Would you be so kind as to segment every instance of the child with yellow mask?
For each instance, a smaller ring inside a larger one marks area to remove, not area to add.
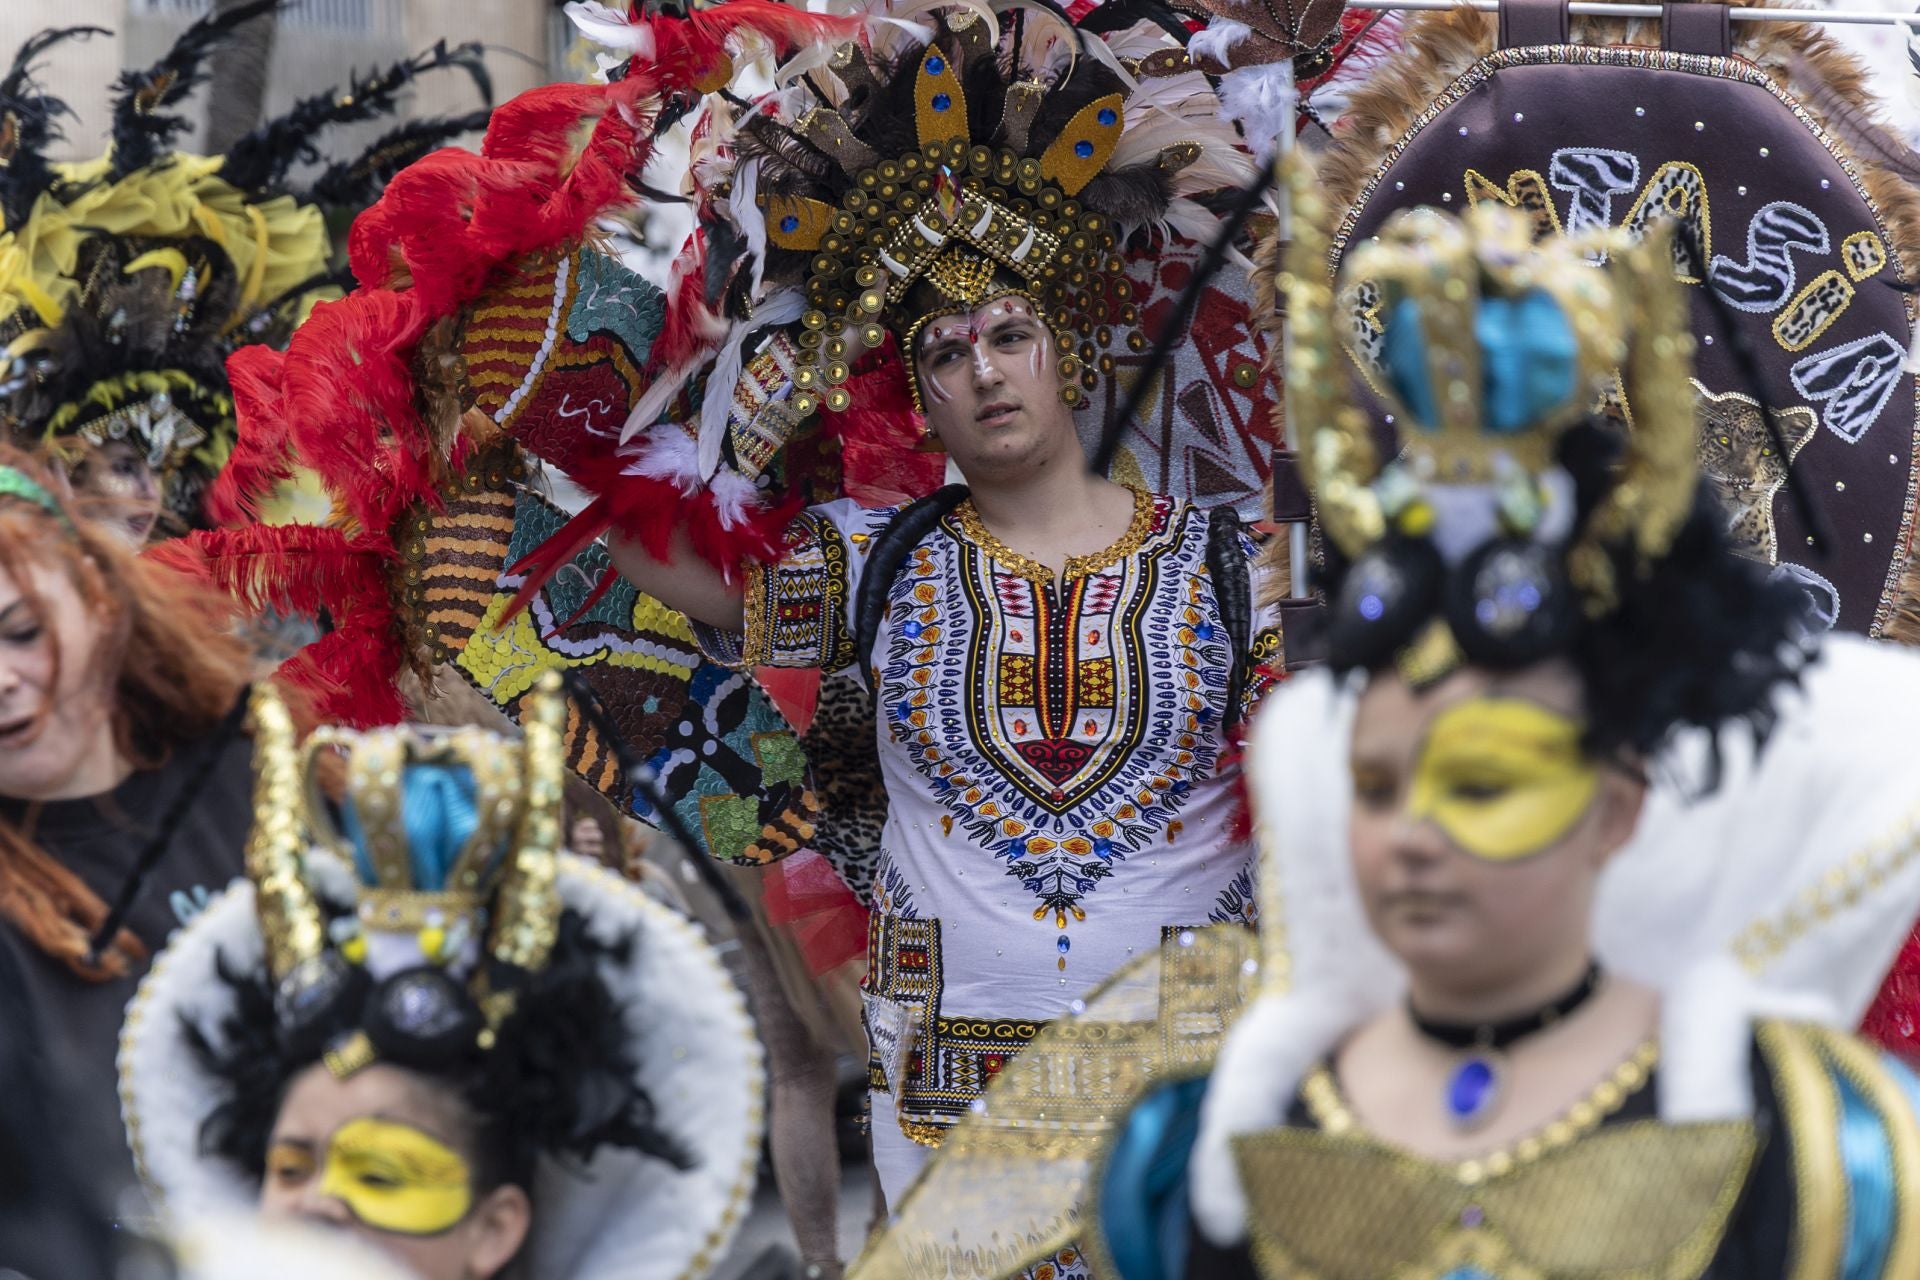
[[[247,876],[174,937],[131,1006],[121,1064],[129,1141],[156,1199],[174,1224],[251,1201],[268,1218],[301,1220],[363,1239],[426,1280],[603,1280],[703,1274],[723,1252],[751,1187],[760,1133],[761,1056],[742,1002],[711,948],[681,919],[592,863],[561,850],[564,702],[553,677],[533,693],[522,740],[473,729],[317,730],[300,753],[285,710],[269,691],[257,694],[256,826],[247,848]]]

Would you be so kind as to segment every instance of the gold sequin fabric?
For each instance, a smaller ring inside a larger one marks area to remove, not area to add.
[[[1438,1280],[1463,1271],[1520,1280],[1598,1276],[1671,1280],[1699,1276],[1717,1249],[1754,1159],[1757,1141],[1750,1122],[1671,1126],[1650,1120],[1608,1126],[1479,1184],[1464,1183],[1453,1165],[1424,1160],[1362,1136],[1298,1128],[1273,1129],[1237,1139],[1236,1153],[1249,1201],[1254,1256],[1263,1276],[1288,1280],[1375,1280],[1386,1276]]]

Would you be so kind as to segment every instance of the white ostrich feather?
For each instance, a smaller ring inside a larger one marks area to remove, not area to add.
[[[649,60],[656,55],[656,42],[649,27],[631,23],[627,15],[595,0],[573,0],[564,7],[567,17],[586,39],[609,48],[619,49]]]

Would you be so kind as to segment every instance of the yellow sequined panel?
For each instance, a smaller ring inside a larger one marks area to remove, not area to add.
[[[1092,1249],[1100,1231],[1082,1216],[1106,1144],[1140,1092],[1165,1081],[1191,1076],[1207,1068],[1257,978],[1253,936],[1241,928],[1179,930],[1160,950],[1129,965],[1089,994],[1075,1016],[1052,1022],[1003,1066],[983,1097],[947,1133],[939,1156],[894,1211],[888,1227],[850,1274],[858,1280],[915,1280],[933,1276],[1006,1276],[1059,1263],[1061,1251],[1080,1243]],[[1092,1275],[1117,1275],[1092,1256]]]
[[[1069,195],[1075,195],[1104,167],[1120,140],[1122,100],[1119,94],[1109,94],[1080,109],[1042,155],[1040,165],[1042,176],[1055,182]]]
[[[1236,1139],[1235,1151],[1250,1204],[1249,1222],[1255,1257],[1263,1275],[1278,1280],[1438,1280],[1465,1267],[1507,1280],[1558,1280],[1602,1276],[1612,1280],[1688,1280],[1701,1274],[1716,1252],[1753,1162],[1757,1141],[1751,1123],[1736,1122],[1673,1126],[1649,1120],[1614,1125],[1477,1186],[1462,1182],[1454,1165],[1425,1161],[1362,1138],[1300,1128],[1274,1129]]]

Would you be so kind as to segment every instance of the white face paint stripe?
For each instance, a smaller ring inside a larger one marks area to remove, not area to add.
[[[971,318],[954,317],[946,323],[934,322],[928,326],[929,342],[939,342],[958,336],[966,336],[971,345],[972,339]],[[942,384],[938,375],[930,372],[925,379],[928,396],[933,402],[943,404],[953,401],[953,393]]]
[[[984,380],[997,372],[981,332],[988,322],[1004,317],[1034,317],[1036,313],[1024,298],[1010,294],[966,315],[954,315],[929,322],[923,332],[925,346],[961,337],[966,340],[972,353],[971,375]],[[1036,340],[1029,348],[1029,373],[1038,380],[1051,359],[1050,336],[1042,325]],[[922,379],[928,400],[938,405],[953,402],[955,392],[941,384],[941,375],[928,371]]]

